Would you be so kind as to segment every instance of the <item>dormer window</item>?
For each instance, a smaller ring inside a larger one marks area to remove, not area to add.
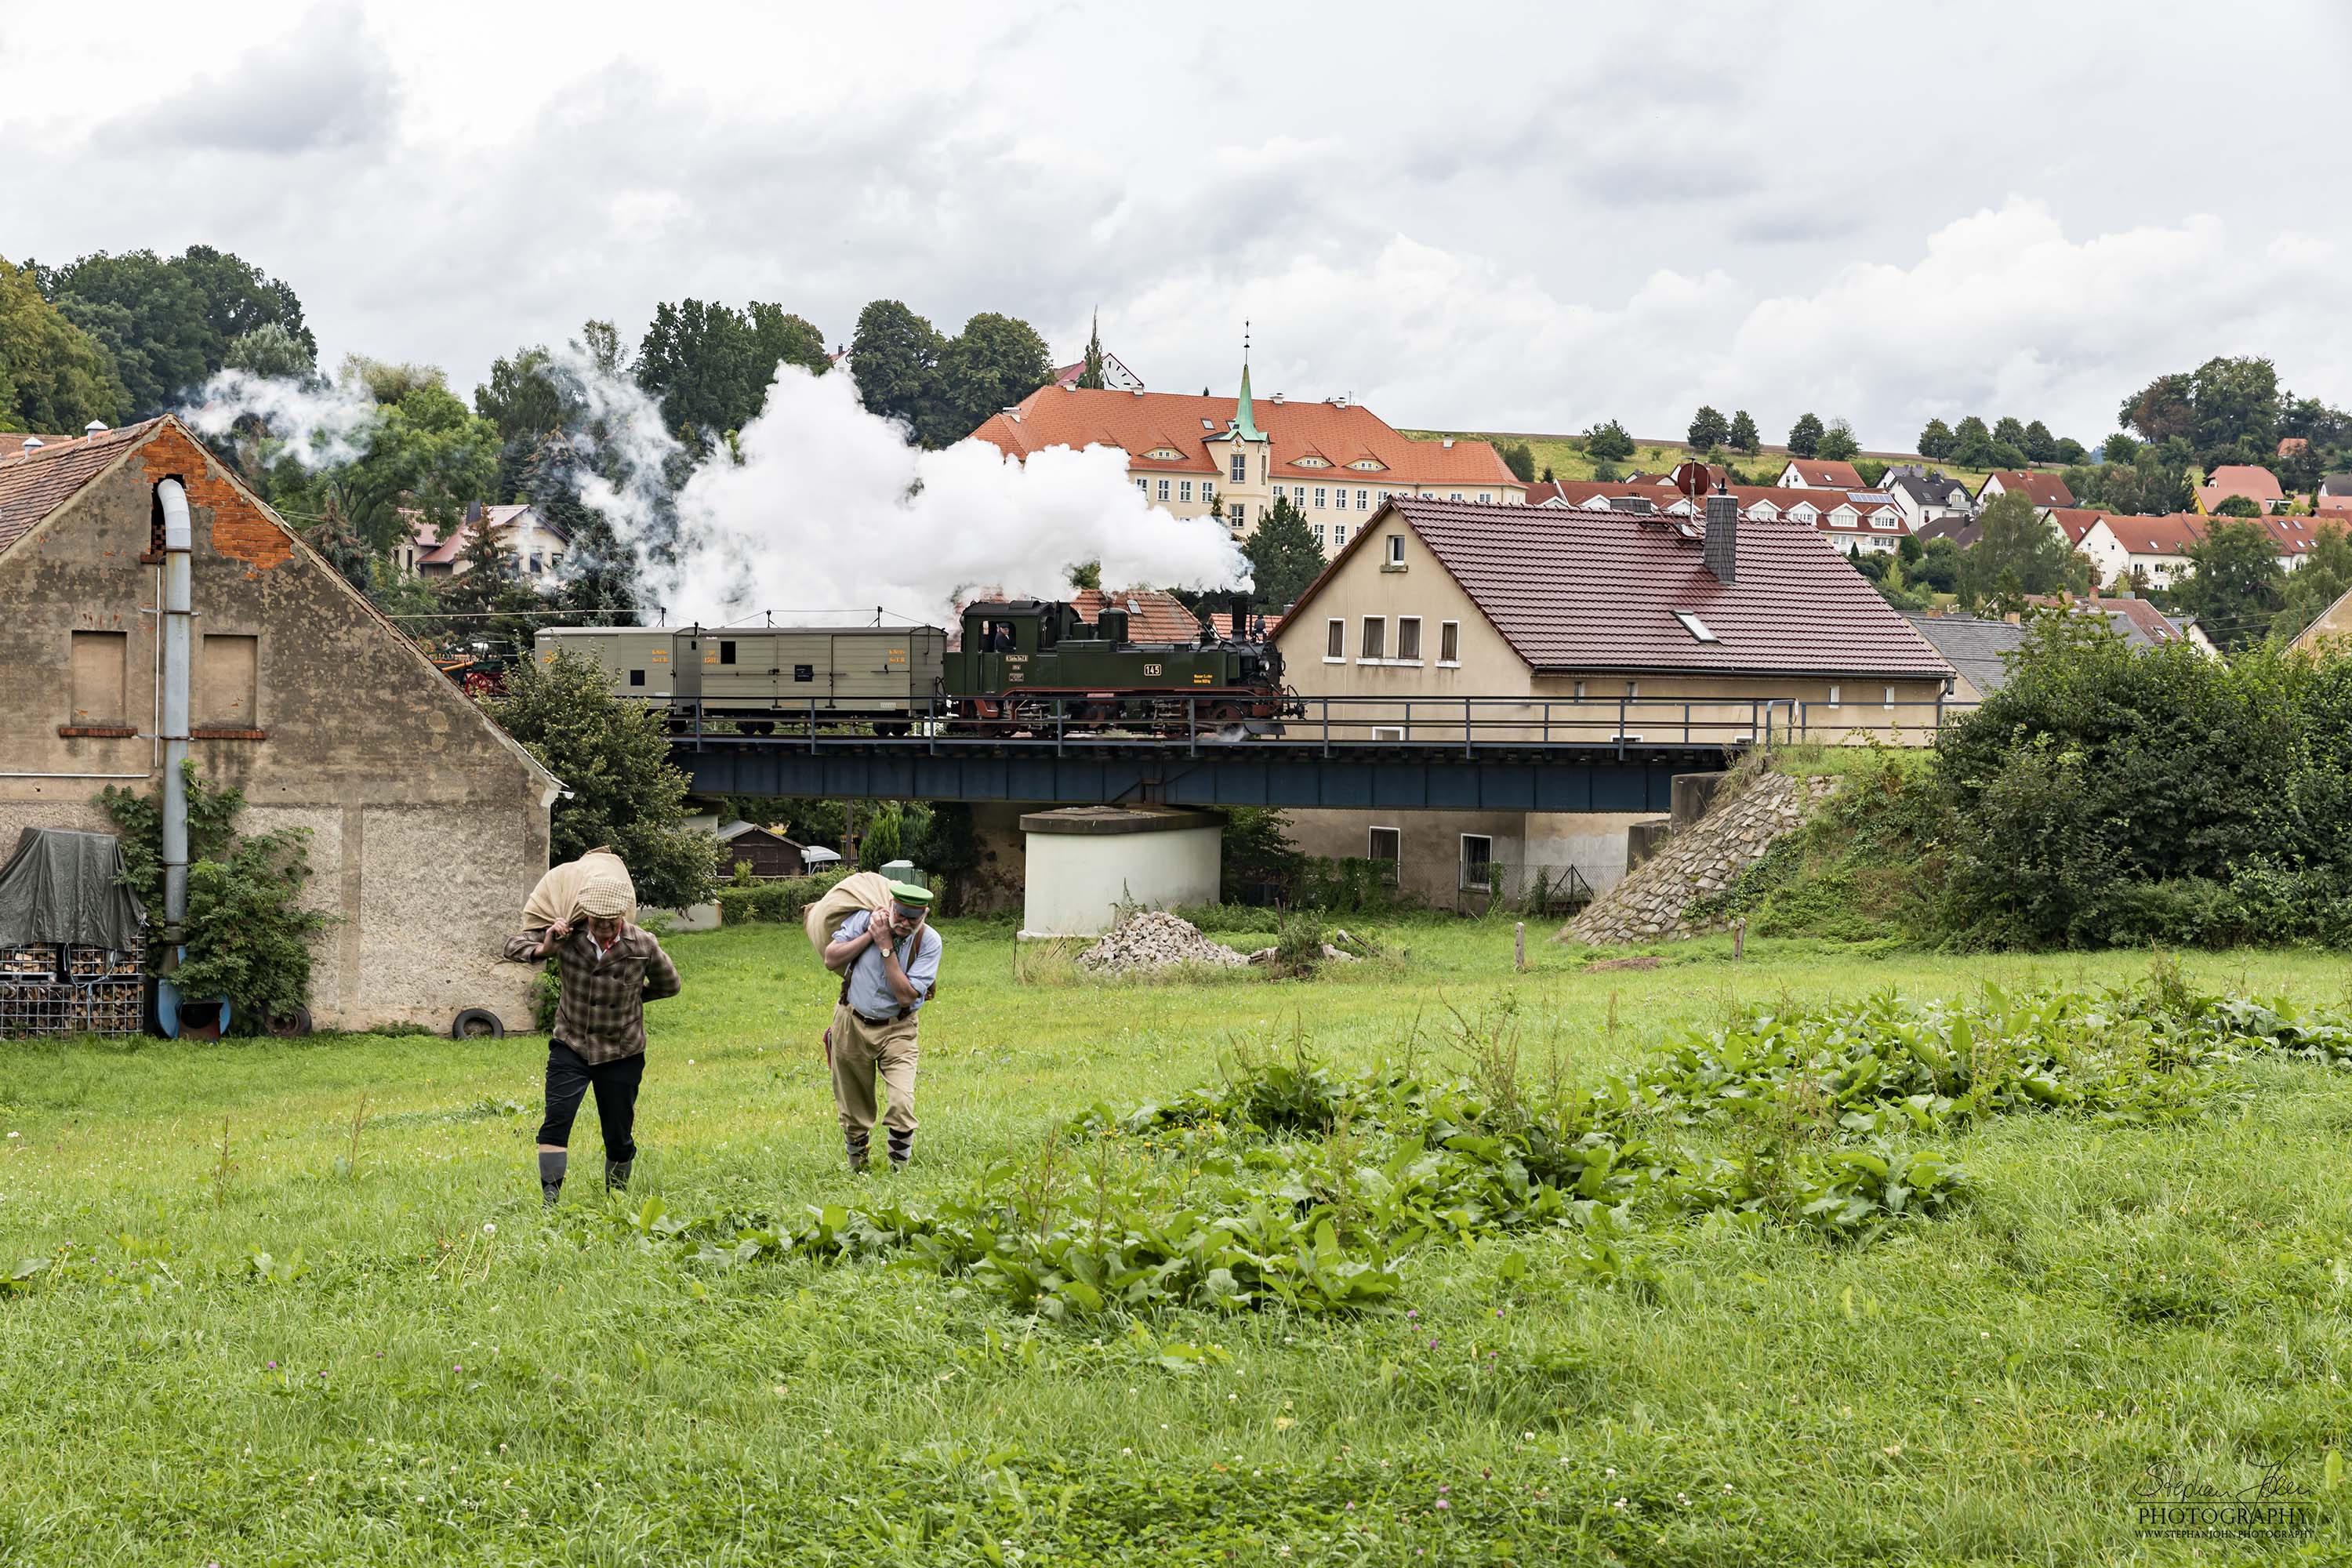
[[[1181,455],[1173,448],[1163,447],[1150,451],[1148,455],[1150,458],[1158,460],[1179,460]]]
[[[1354,469],[1365,471],[1378,471],[1382,466],[1377,459],[1366,458],[1351,462],[1349,467]]]
[[[1307,456],[1296,459],[1296,466],[1302,468],[1325,468],[1329,466],[1327,459],[1318,457]]]

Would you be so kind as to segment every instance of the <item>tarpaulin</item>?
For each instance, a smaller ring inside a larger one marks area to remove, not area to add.
[[[125,865],[117,837],[101,833],[27,827],[23,831],[13,857],[0,871],[0,948],[39,943],[62,943],[127,952],[140,945],[144,917],[142,905],[130,889],[116,882]]]

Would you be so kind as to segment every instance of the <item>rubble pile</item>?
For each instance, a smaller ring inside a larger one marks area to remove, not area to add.
[[[1107,933],[1076,958],[1079,967],[1106,973],[1156,970],[1184,963],[1200,963],[1222,966],[1239,965],[1247,961],[1236,951],[1209,939],[1187,921],[1164,911],[1148,911],[1134,915]]]

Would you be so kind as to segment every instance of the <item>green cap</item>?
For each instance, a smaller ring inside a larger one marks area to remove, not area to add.
[[[889,893],[894,902],[906,907],[925,908],[931,903],[933,896],[929,889],[910,884],[894,881],[889,884]]]

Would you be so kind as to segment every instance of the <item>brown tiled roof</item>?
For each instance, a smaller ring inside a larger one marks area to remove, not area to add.
[[[2104,514],[2102,520],[2110,532],[2129,554],[2181,554],[2187,547],[2202,540],[2209,520],[2195,514],[2179,513],[2158,516]]]
[[[1852,490],[1867,489],[1851,462],[1795,458],[1788,460],[1796,467],[1807,488],[1828,489]]]
[[[2077,500],[2060,475],[2042,470],[1995,470],[1988,475],[1987,485],[1998,479],[2004,491],[2023,490],[2036,507],[2074,508]],[[1985,488],[1980,486],[1979,497]]]
[[[5,552],[106,468],[128,447],[150,435],[158,421],[151,420],[76,439],[58,438],[42,447],[0,458],[0,552]]]
[[[2240,495],[2267,509],[2284,500],[2284,493],[2274,474],[2267,468],[2251,465],[2225,465],[2216,468],[2207,484],[2196,487],[2200,509],[2211,514],[2223,500]]]
[[[1744,520],[1738,525],[1736,584],[1720,583],[1702,563],[1703,522],[1576,509],[1521,509],[1398,497],[1385,511],[1408,524],[1528,665],[1539,672],[1585,669],[1945,678],[1950,668],[1825,540],[1809,527]],[[1381,530],[1367,527],[1289,612],[1297,622],[1314,596]],[[1718,640],[1702,643],[1675,618],[1675,610],[1695,613]]]
[[[2098,510],[2065,507],[2053,509],[2050,520],[2065,534],[2070,545],[2079,545],[2084,536],[2103,514]]]
[[[1047,386],[1022,400],[1013,415],[997,413],[973,433],[1008,454],[1023,458],[1050,447],[1114,446],[1124,450],[1135,470],[1205,474],[1223,479],[1224,443],[1212,449],[1207,438],[1223,434],[1237,415],[1237,398]],[[1377,485],[1455,483],[1522,489],[1489,443],[1477,440],[1410,440],[1359,404],[1274,402],[1262,395],[1253,399],[1254,423],[1271,438],[1271,478]],[[1346,465],[1367,458],[1380,462],[1381,469],[1351,472]],[[1329,466],[1299,466],[1298,458],[1322,457]],[[1173,458],[1150,458],[1146,454],[1163,449],[1177,453]]]

